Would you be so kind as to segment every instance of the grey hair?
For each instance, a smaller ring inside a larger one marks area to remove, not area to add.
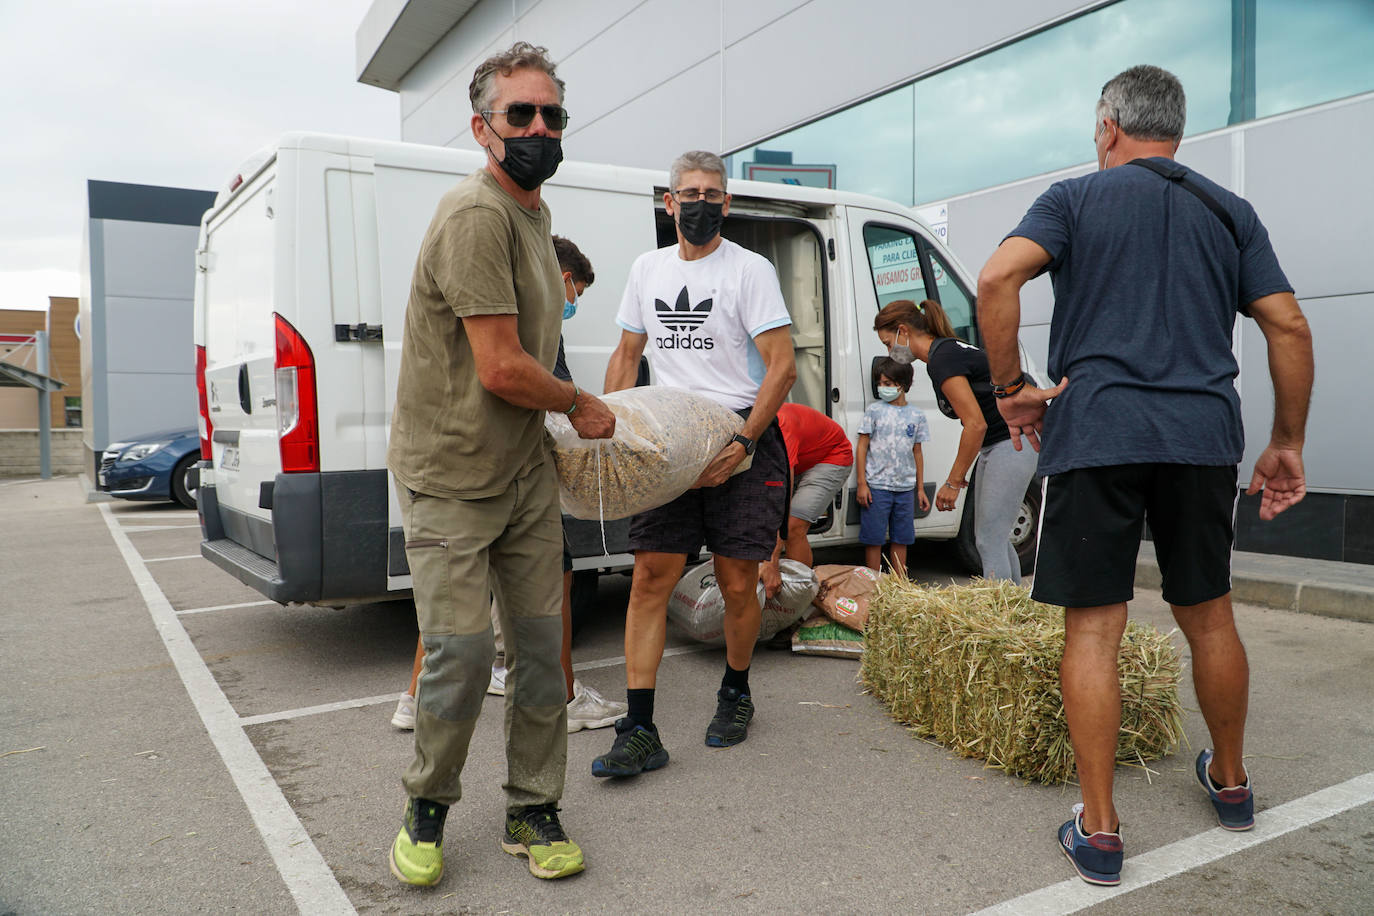
[[[687,171],[700,171],[719,174],[723,191],[727,186],[727,170],[723,159],[714,153],[703,150],[695,150],[683,153],[674,160],[670,169],[670,190],[676,191],[683,173]]]
[[[1137,65],[1115,76],[1104,85],[1096,110],[1097,125],[1106,117],[1111,117],[1126,135],[1136,140],[1177,142],[1182,139],[1186,120],[1186,100],[1182,84],[1174,74],[1152,65]]]
[[[474,113],[480,113],[490,108],[495,95],[494,78],[497,74],[508,77],[517,69],[526,68],[542,71],[550,77],[557,87],[560,105],[564,101],[565,83],[556,74],[555,64],[548,58],[548,49],[518,40],[511,48],[488,58],[477,67],[469,86],[469,95]]]

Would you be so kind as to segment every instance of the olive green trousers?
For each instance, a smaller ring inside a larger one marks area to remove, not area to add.
[[[416,493],[397,483],[419,629],[426,653],[417,686],[415,757],[402,777],[407,794],[450,805],[461,799],[461,773],[486,693],[495,651],[490,602],[494,593],[504,635],[507,672],[504,728],[507,762],[507,809],[557,802],[563,793],[566,762],[566,687],[561,665],[562,527],[553,462],[546,461],[499,495],[481,499],[442,498]]]

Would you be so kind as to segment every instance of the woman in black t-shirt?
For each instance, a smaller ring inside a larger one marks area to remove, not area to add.
[[[966,476],[976,457],[980,459],[974,509],[975,541],[982,561],[983,578],[1021,582],[1019,560],[1010,538],[1026,489],[1035,474],[1038,455],[1030,448],[1015,450],[993,394],[985,351],[958,338],[940,304],[928,298],[919,304],[907,299],[891,302],[878,313],[874,327],[893,360],[909,363],[917,359],[925,362],[939,408],[945,416],[962,421],[963,430],[952,469],[935,496],[936,509],[950,512],[955,506],[959,490],[968,486]]]

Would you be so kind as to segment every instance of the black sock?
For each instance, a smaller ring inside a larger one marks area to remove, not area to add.
[[[748,667],[741,670],[732,668],[727,661],[726,670],[721,683],[721,688],[737,688],[742,695],[749,695]]]
[[[653,726],[653,719],[655,688],[642,688],[640,689],[627,689],[628,711],[627,716],[633,723],[647,727]]]

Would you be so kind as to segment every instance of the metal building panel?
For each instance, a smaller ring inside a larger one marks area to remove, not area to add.
[[[1358,391],[1367,383],[1367,366],[1360,357],[1369,317],[1374,311],[1374,293],[1299,300],[1313,335],[1316,376],[1303,454],[1308,489],[1374,495],[1374,464],[1368,459],[1374,442],[1360,408],[1353,408],[1349,392]],[[1272,384],[1267,365],[1267,345],[1255,321],[1241,319],[1241,381],[1242,413],[1246,431],[1246,450],[1241,466],[1241,484],[1247,484],[1256,459],[1268,442],[1273,410]]]
[[[1374,183],[1368,179],[1367,149],[1374,134],[1374,93],[1351,103],[1334,105],[1254,125],[1246,131],[1244,164],[1246,195],[1264,221],[1275,249],[1290,281],[1301,297],[1333,296],[1374,291],[1374,270],[1368,256],[1369,239],[1374,236]]]
[[[724,0],[725,17],[724,28],[724,40],[727,47],[806,5],[807,0]]]
[[[106,297],[106,350],[107,372],[145,374],[177,373],[194,374],[195,356],[193,336],[193,305],[191,297],[180,299],[124,297],[111,295]]]
[[[575,160],[666,170],[677,155],[689,149],[716,149],[719,141],[712,116],[719,104],[719,71],[715,58],[703,62],[605,116],[594,129],[573,135],[564,142],[567,157]],[[664,110],[674,112],[674,118],[661,117]]]
[[[198,227],[117,220],[103,220],[104,250],[104,292],[107,297],[136,297],[188,299],[193,297],[196,268],[194,258],[198,236]]]

